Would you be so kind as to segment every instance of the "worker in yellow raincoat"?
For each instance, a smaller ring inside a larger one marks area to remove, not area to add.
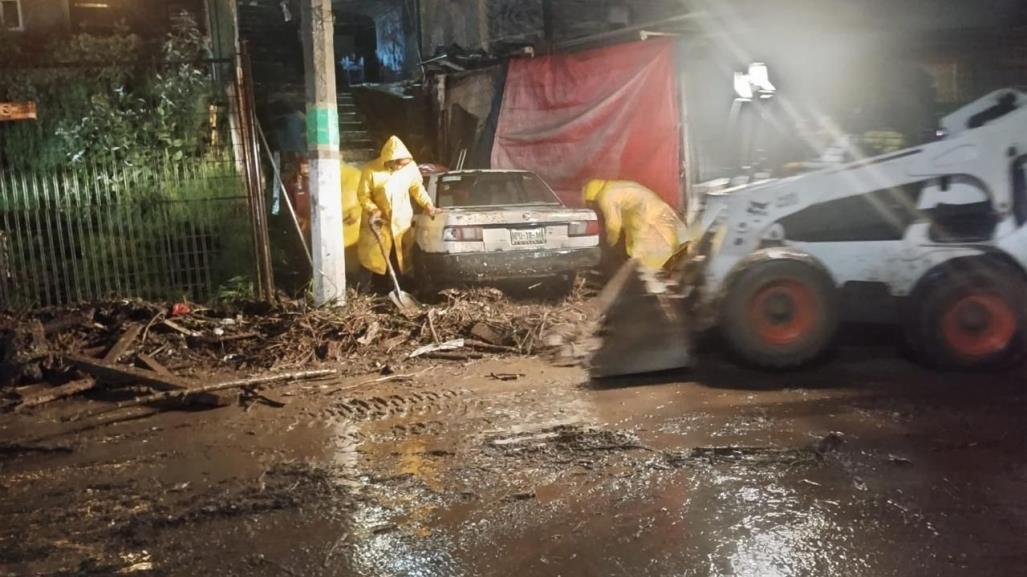
[[[355,246],[359,240],[362,218],[362,207],[358,195],[358,191],[362,176],[362,171],[360,167],[344,162],[341,165],[341,185],[343,217],[343,225],[344,247],[349,248]]]
[[[408,150],[398,137],[392,136],[385,144],[378,159],[368,164],[364,169],[358,189],[358,200],[365,214],[358,242],[358,256],[362,266],[376,275],[387,275],[387,265],[382,250],[369,227],[380,226],[380,235],[385,253],[394,258],[398,274],[405,274],[412,268],[410,264],[414,240],[409,233],[412,225],[413,213],[412,200],[434,218],[436,210],[423,185],[422,175]]]
[[[623,239],[627,257],[637,259],[647,268],[661,269],[678,249],[684,230],[684,225],[673,209],[654,192],[638,183],[625,181],[591,180],[585,187],[583,193],[586,204],[598,211],[605,225],[605,241],[609,247],[617,247]]]

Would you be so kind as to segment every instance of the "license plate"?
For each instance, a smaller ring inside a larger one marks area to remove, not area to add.
[[[545,244],[546,240],[545,229],[540,228],[538,229],[514,229],[510,230],[511,236],[511,243],[516,246],[533,245]]]

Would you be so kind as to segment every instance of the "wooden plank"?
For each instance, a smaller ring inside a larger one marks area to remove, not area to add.
[[[30,101],[24,102],[0,102],[0,122],[4,121],[35,120],[37,117],[37,107],[35,102]]]
[[[104,357],[104,361],[111,363],[117,363],[125,353],[142,331],[142,326],[138,324],[129,324],[119,338]]]
[[[15,411],[19,411],[29,408],[37,407],[58,400],[77,395],[95,388],[97,384],[94,378],[86,378],[55,387],[51,387],[46,390],[35,391],[31,394],[27,395],[21,395],[21,402],[16,406]]]
[[[499,353],[520,353],[519,349],[512,347],[497,345],[465,338],[465,346],[482,350],[483,351]]]
[[[122,409],[167,401],[193,400],[197,397],[219,393],[231,389],[250,387],[259,387],[273,384],[318,378],[337,375],[337,371],[333,369],[322,369],[270,375],[226,381],[187,390],[172,390],[121,402],[100,411],[77,415],[68,420],[78,420],[102,415]]]
[[[162,375],[155,372],[133,367],[117,365],[104,360],[73,354],[67,354],[64,358],[78,369],[90,374],[103,383],[126,385],[141,384],[162,391],[170,391],[196,389],[203,387],[203,383],[195,380],[171,375]]]
[[[485,355],[481,353],[469,352],[465,353],[449,352],[439,351],[441,352],[426,353],[423,358],[453,361],[462,361],[483,359]]]
[[[215,345],[252,339],[262,336],[255,332],[247,332],[238,334],[219,337],[210,335],[199,335],[187,337],[190,344],[197,343],[211,345]]]
[[[136,358],[148,369],[160,375],[172,375],[172,372],[160,363],[151,355],[144,353],[139,353]]]
[[[191,330],[185,328],[171,320],[165,320],[161,323],[165,326],[188,337],[196,338],[201,336],[201,334]]]
[[[20,398],[23,398],[36,395],[52,389],[54,386],[47,383],[36,383],[32,384],[14,387],[12,392]]]

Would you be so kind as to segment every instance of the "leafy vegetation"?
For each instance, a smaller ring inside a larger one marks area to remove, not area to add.
[[[0,213],[9,229],[9,257],[14,275],[6,290],[13,306],[33,306],[120,296],[202,300],[217,297],[219,290],[245,294],[253,256],[246,193],[225,134],[227,110],[215,105],[224,92],[212,78],[205,39],[192,18],[185,14],[175,20],[168,35],[152,47],[122,26],[108,36],[80,34],[53,41],[38,54],[18,47],[0,34],[0,100],[35,100],[39,111],[39,121],[0,124]]]
[[[39,119],[35,122],[8,123],[0,127],[0,157],[7,168],[49,168],[66,166],[68,162],[117,161],[140,165],[169,152],[177,160],[204,154],[210,145],[208,108],[213,97],[211,80],[204,62],[208,54],[206,42],[193,18],[184,12],[173,20],[172,28],[154,55],[139,37],[121,26],[108,36],[78,34],[51,42],[28,66],[14,64],[24,61],[10,38],[0,39],[0,65],[5,79],[0,84],[0,100],[33,100],[39,107]]]

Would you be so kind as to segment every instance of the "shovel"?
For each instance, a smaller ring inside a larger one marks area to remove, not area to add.
[[[420,305],[413,296],[402,290],[388,254],[384,247],[379,230],[379,225],[371,223],[370,229],[376,240],[386,263],[388,272],[394,285],[394,290],[389,294],[389,298],[404,316],[410,317],[418,315],[421,311]]]

